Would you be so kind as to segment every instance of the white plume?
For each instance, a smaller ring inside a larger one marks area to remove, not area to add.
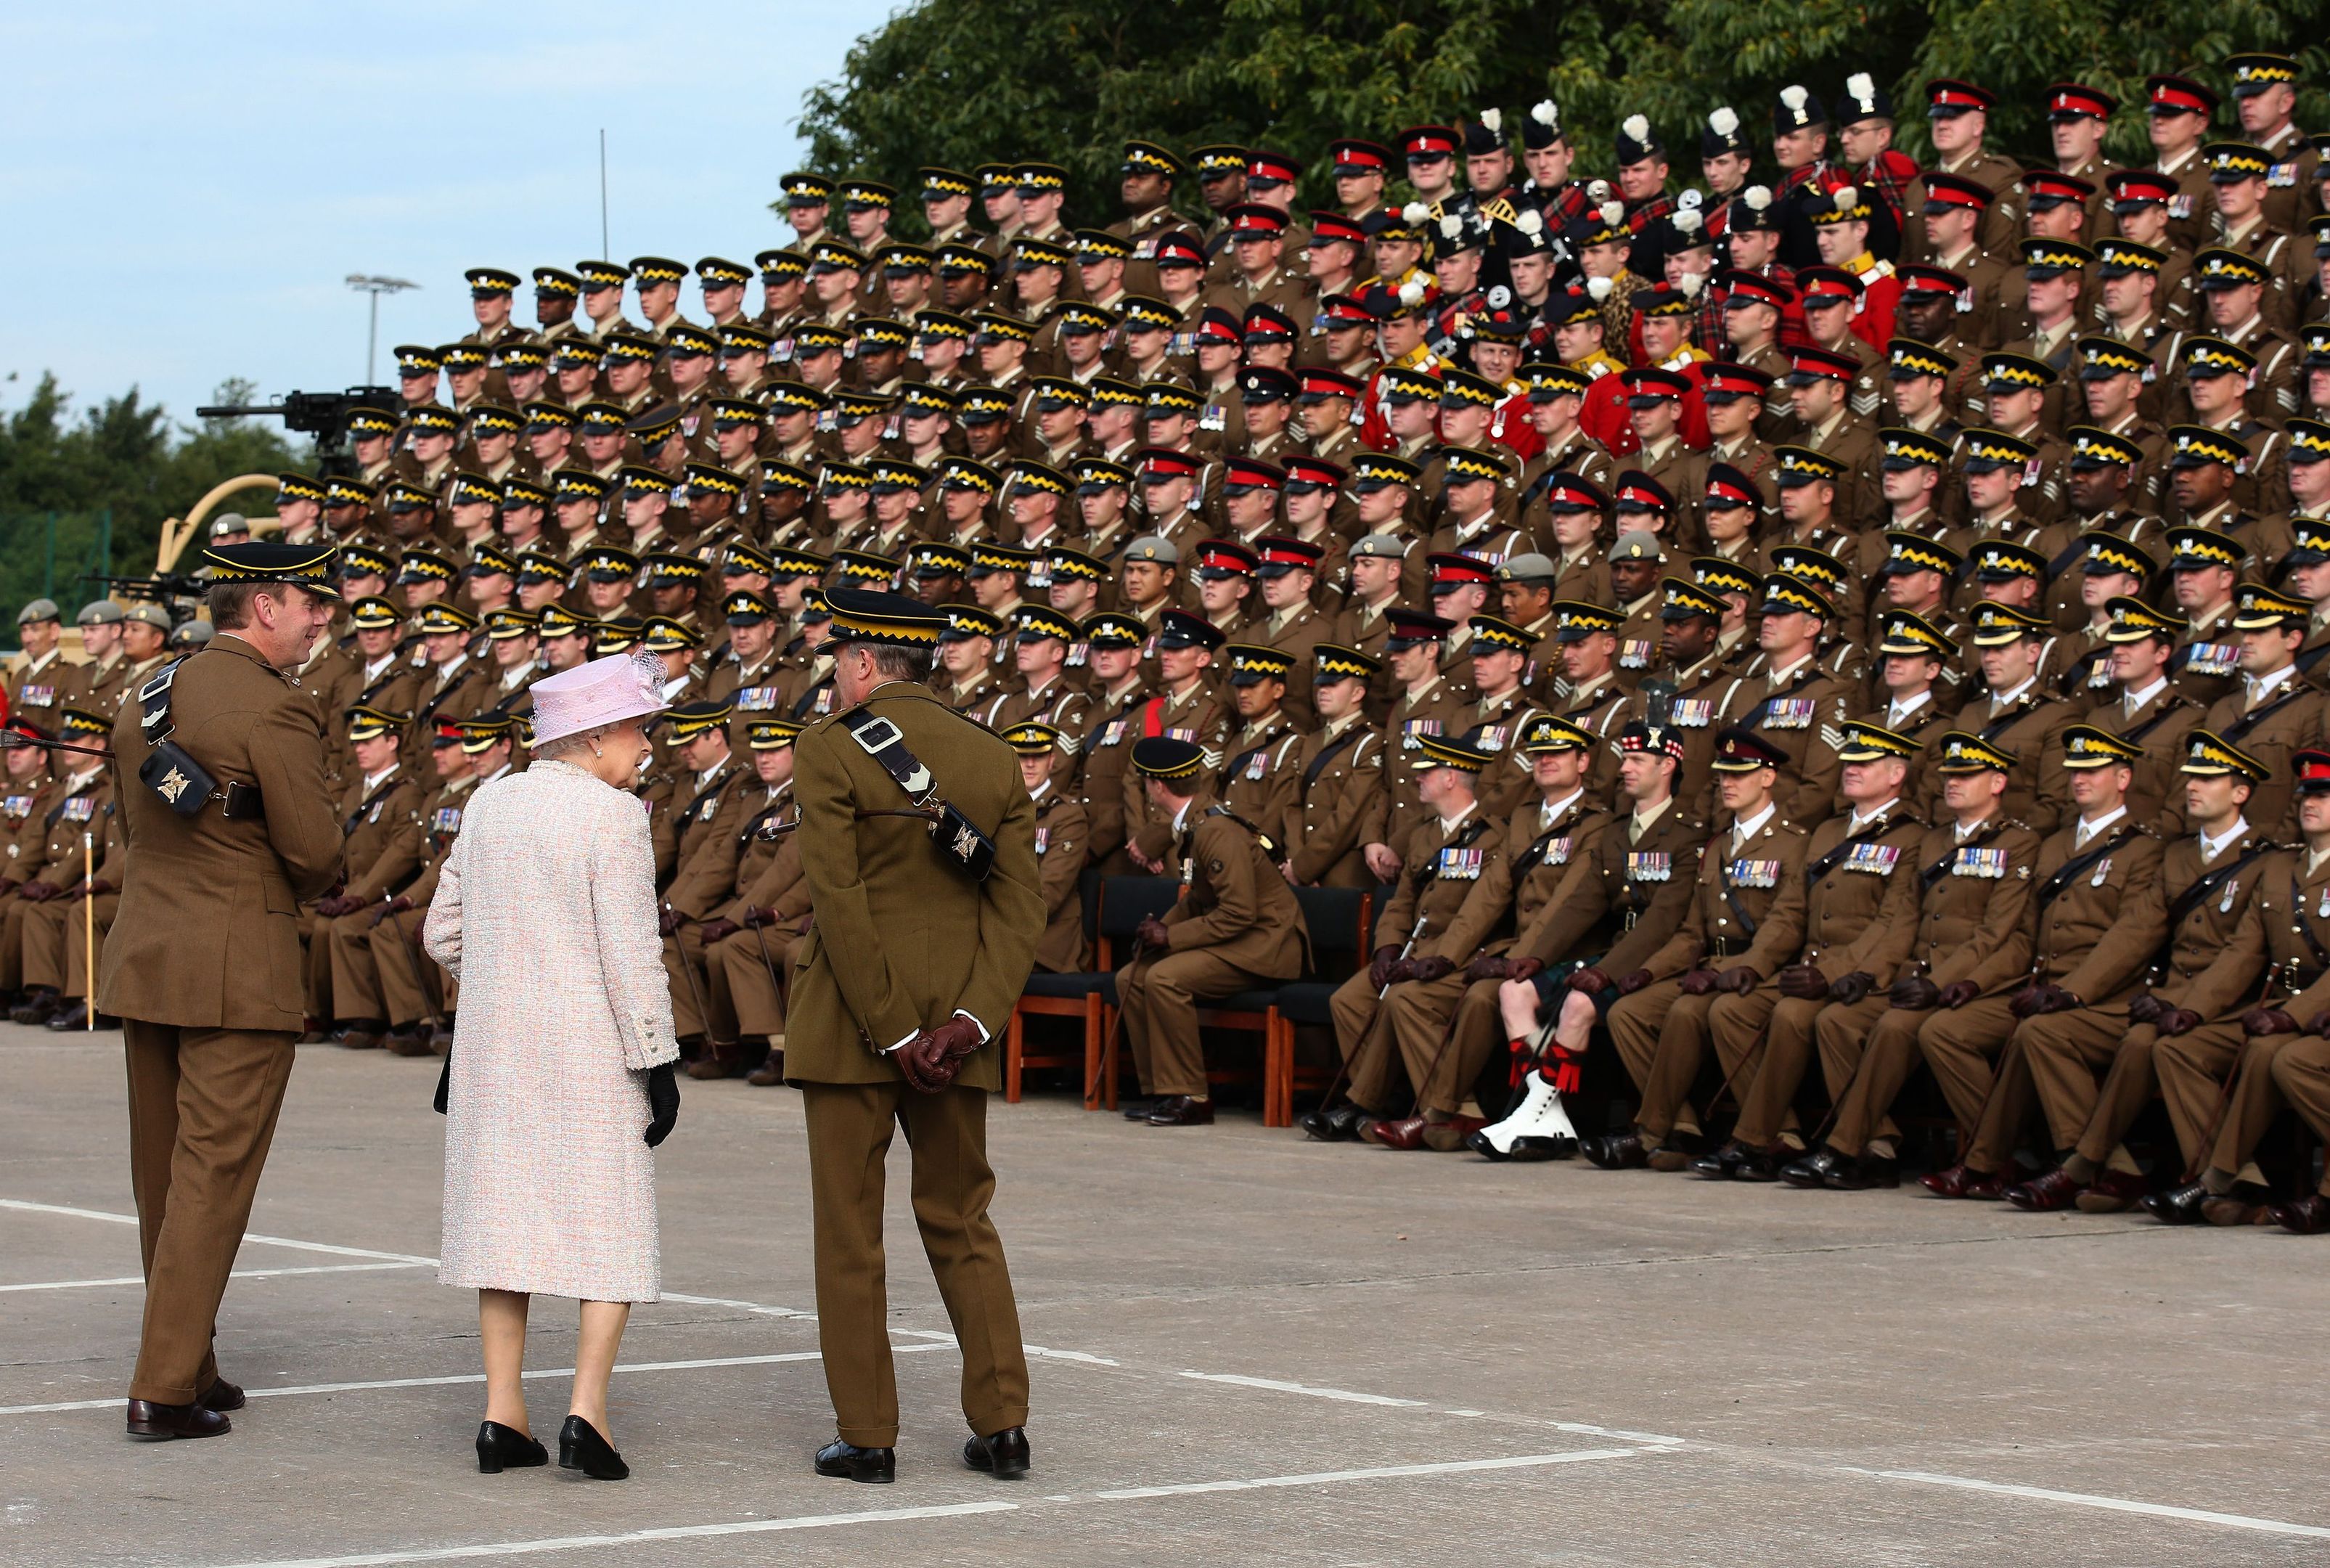
[[[1501,133],[1501,110],[1494,107],[1481,110],[1477,117],[1478,123],[1483,128],[1492,133]]]
[[[1603,204],[1598,210],[1598,215],[1605,226],[1615,227],[1622,223],[1625,215],[1623,204],[1614,201]]]
[[[1855,72],[1848,77],[1846,87],[1847,95],[1858,102],[1865,104],[1873,101],[1875,91],[1872,77],[1867,72]]]
[[[1738,128],[1739,123],[1738,115],[1729,106],[1719,108],[1708,117],[1709,127],[1719,136],[1728,138],[1735,134]]]
[[[1688,299],[1697,299],[1706,285],[1707,280],[1703,273],[1685,273],[1676,280],[1675,288]]]
[[[1439,222],[1440,232],[1444,237],[1453,240],[1461,236],[1463,231],[1463,220],[1456,214],[1451,214],[1443,216]]]
[[[1697,233],[1703,227],[1703,216],[1696,207],[1680,207],[1671,219],[1678,233],[1687,235]]]
[[[1411,202],[1401,209],[1401,216],[1405,223],[1410,225],[1421,225],[1431,217],[1431,208],[1422,202]]]
[[[1638,143],[1647,142],[1650,136],[1650,125],[1645,116],[1637,113],[1626,117],[1622,122],[1621,129],[1624,135]]]
[[[1533,106],[1530,111],[1530,118],[1538,123],[1549,127],[1557,127],[1558,122],[1558,109],[1552,100],[1545,100]]]
[[[1834,192],[1833,202],[1835,209],[1841,213],[1849,212],[1860,204],[1860,194],[1855,186],[1848,185],[1840,187]]]
[[[1612,187],[1606,180],[1597,178],[1589,182],[1586,187],[1586,194],[1589,201],[1598,205],[1609,199],[1612,194]]]
[[[1525,208],[1515,215],[1514,226],[1521,232],[1533,237],[1541,234],[1544,226],[1541,214],[1536,208]]]
[[[1701,207],[1705,200],[1703,194],[1695,189],[1686,189],[1678,198],[1678,206],[1683,209],[1696,210]]]
[[[1807,90],[1804,86],[1792,84],[1783,89],[1779,96],[1783,105],[1794,113],[1802,111],[1809,97]]]
[[[1758,185],[1750,186],[1743,193],[1742,199],[1749,210],[1759,213],[1767,209],[1772,200],[1772,194],[1766,186]]]
[[[1614,281],[1610,277],[1597,276],[1587,279],[1586,285],[1587,293],[1598,302],[1606,300],[1613,289]]]
[[[1423,304],[1425,295],[1425,286],[1418,280],[1411,279],[1400,285],[1399,299],[1403,304],[1412,308]]]
[[[1511,290],[1503,284],[1493,285],[1486,293],[1485,299],[1491,308],[1501,309],[1511,304],[1512,298]]]

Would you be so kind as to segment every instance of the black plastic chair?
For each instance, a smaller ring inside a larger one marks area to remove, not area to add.
[[[1142,919],[1162,916],[1178,900],[1181,889],[1177,879],[1162,878],[1103,877],[1087,873],[1092,888],[1086,929],[1094,947],[1096,969],[1080,974],[1031,973],[1009,1022],[1005,1055],[1006,1101],[1019,1100],[1022,1072],[1028,1067],[1084,1066],[1085,1108],[1114,1107],[1122,1047],[1101,1060],[1115,1007],[1115,944],[1130,941]],[[1066,1054],[1028,1056],[1025,1051],[1023,1018],[1028,1015],[1079,1017],[1084,1022],[1082,1057]]]
[[[1270,1028],[1265,1039],[1264,1090],[1264,1126],[1291,1126],[1293,1096],[1297,1087],[1323,1087],[1328,1076],[1317,1069],[1296,1069],[1293,1033],[1299,1025],[1331,1027],[1331,998],[1357,964],[1342,962],[1362,955],[1381,902],[1376,892],[1344,889],[1297,888],[1310,936],[1312,960],[1312,973],[1303,979],[1278,987],[1270,1002]]]

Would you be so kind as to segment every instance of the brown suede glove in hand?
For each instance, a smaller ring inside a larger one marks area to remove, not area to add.
[[[1937,998],[1940,1006],[1953,1010],[1962,1008],[1979,997],[1982,989],[1976,981],[1960,980],[1942,988]]]
[[[2252,1036],[2266,1036],[2299,1032],[2299,1024],[2293,1015],[2279,1008],[2259,1007],[2246,1012],[2242,1021],[2245,1032]]]
[[[1433,955],[1410,959],[1405,966],[1409,979],[1418,981],[1434,981],[1444,977],[1454,970],[1454,963],[1444,956]]]
[[[1909,974],[1897,979],[1888,993],[1891,1008],[1906,1011],[1924,1011],[1931,1009],[1939,1003],[1943,992],[1930,979],[1921,974]]]
[[[960,1072],[961,1063],[983,1043],[978,1026],[967,1019],[955,1017],[932,1030],[923,1031],[893,1054],[898,1059],[900,1069],[911,1086],[923,1093],[936,1093],[952,1085]]]
[[[1798,1000],[1825,1000],[1830,993],[1830,984],[1825,975],[1815,965],[1799,964],[1783,968],[1777,976],[1777,988],[1783,996]]]
[[[1388,945],[1378,948],[1372,955],[1369,972],[1369,983],[1379,991],[1391,983],[1394,969],[1402,963],[1399,947]]]
[[[1745,995],[1754,991],[1760,983],[1760,976],[1752,966],[1737,965],[1722,972],[1719,981],[1719,987],[1736,994]]]
[[[699,927],[700,940],[706,946],[715,943],[742,928],[737,923],[723,918],[704,921]]]
[[[1700,996],[1711,993],[1717,986],[1719,977],[1715,970],[1700,967],[1688,972],[1680,977],[1679,984],[1681,994],[1692,996]],[[1624,990],[1624,981],[1620,989]]]
[[[1525,956],[1518,959],[1507,959],[1504,978],[1515,981],[1526,981],[1533,978],[1546,967],[1543,961],[1534,957]]]
[[[1501,980],[1511,977],[1510,961],[1501,956],[1484,955],[1474,958],[1467,965],[1465,972],[1467,979],[1472,981]]]
[[[1875,977],[1865,971],[1852,971],[1840,977],[1830,985],[1828,993],[1829,999],[1849,1004],[1858,1003],[1866,998],[1875,987]]]
[[[1589,965],[1574,971],[1568,978],[1567,986],[1572,991],[1592,994],[1613,987],[1615,983],[1605,971],[1597,966]]]
[[[1162,951],[1170,948],[1170,934],[1163,923],[1155,917],[1143,917],[1136,927],[1135,937],[1146,946]]]
[[[1651,970],[1645,968],[1635,970],[1622,977],[1616,982],[1616,988],[1623,996],[1634,994],[1654,984],[1655,978]]]

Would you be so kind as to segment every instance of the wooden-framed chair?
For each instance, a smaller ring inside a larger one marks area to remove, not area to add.
[[[1021,1098],[1023,1075],[1027,1069],[1068,1068],[1081,1065],[1099,1050],[1103,1005],[1099,989],[1081,974],[1060,974],[1037,971],[1031,974],[1008,1022],[1004,1060],[1005,1099],[1017,1104]],[[1026,1050],[1024,1020],[1028,1015],[1080,1018],[1084,1022],[1082,1049],[1073,1052],[1064,1048],[1028,1054]],[[1082,929],[1087,945],[1094,941],[1101,876],[1089,867],[1079,879]]]
[[[1292,1098],[1298,1087],[1324,1088],[1329,1075],[1318,1069],[1298,1069],[1295,1060],[1295,1030],[1303,1025],[1331,1027],[1331,998],[1364,955],[1374,916],[1381,902],[1375,892],[1361,889],[1297,888],[1312,945],[1312,974],[1276,989],[1269,1012],[1270,1028],[1265,1042],[1264,1123],[1274,1128],[1292,1126]]]
[[[1130,1054],[1120,1041],[1104,1063],[1102,1059],[1115,1013],[1114,975],[1117,945],[1129,942],[1142,919],[1164,915],[1180,897],[1180,883],[1172,878],[1105,877],[1091,874],[1093,887],[1088,929],[1094,945],[1095,969],[1079,974],[1031,974],[1008,1026],[1005,1071],[1007,1101],[1018,1101],[1023,1068],[1083,1065],[1085,1109],[1115,1108],[1121,1066]],[[1084,1022],[1082,1053],[1029,1056],[1025,1051],[1023,1017],[1027,1015],[1079,1017]]]

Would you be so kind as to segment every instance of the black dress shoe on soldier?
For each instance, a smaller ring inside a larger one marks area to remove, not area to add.
[[[820,1476],[872,1484],[891,1484],[895,1478],[895,1449],[891,1448],[863,1448],[837,1440],[817,1451],[814,1461],[815,1472]]]
[[[1692,1159],[1688,1167],[1693,1174],[1712,1179],[1724,1180],[1738,1179],[1749,1156],[1749,1152],[1736,1142],[1728,1142],[1716,1152]]]
[[[1010,1478],[1024,1475],[1030,1467],[1029,1447],[1023,1427],[1014,1427],[985,1437],[975,1436],[967,1441],[962,1451],[965,1462],[970,1468],[989,1473],[999,1478]]]
[[[1900,1182],[1899,1159],[1864,1155],[1857,1157],[1838,1156],[1826,1179],[1826,1185],[1833,1190],[1855,1191],[1899,1188]]]
[[[227,1415],[205,1408],[199,1402],[174,1406],[134,1399],[128,1402],[126,1422],[127,1435],[140,1440],[161,1440],[183,1438],[203,1438],[226,1434],[232,1427]]]
[[[507,1468],[543,1467],[548,1463],[548,1453],[544,1445],[526,1433],[491,1421],[482,1421],[475,1443],[480,1474],[499,1474]],[[562,1433],[562,1450],[565,1443]]]
[[[1145,1122],[1150,1115],[1160,1102],[1160,1097],[1139,1097],[1124,1100],[1120,1112],[1125,1120],[1137,1122]]]
[[[1814,1189],[1825,1186],[1830,1174],[1844,1159],[1825,1146],[1782,1167],[1778,1173],[1779,1179],[1786,1184],[1802,1189]]]
[[[1738,1179],[1745,1182],[1767,1183],[1777,1182],[1782,1167],[1791,1161],[1795,1152],[1779,1147],[1769,1149],[1748,1149],[1737,1170]]]
[[[1322,1141],[1350,1141],[1358,1138],[1360,1125],[1369,1115],[1363,1107],[1347,1101],[1331,1107],[1321,1107],[1310,1111],[1299,1119],[1299,1124],[1309,1137]]]
[[[2212,1194],[2202,1183],[2195,1182],[2162,1193],[2148,1193],[2141,1201],[2141,1206],[2156,1219],[2170,1225],[2196,1225],[2203,1222],[2202,1206]]]
[[[60,1032],[85,1031],[90,1027],[89,1012],[85,1002],[77,1000],[47,1020],[45,1026],[49,1031]]]
[[[1211,1125],[1215,1119],[1211,1099],[1175,1095],[1160,1100],[1147,1118],[1148,1125],[1154,1126],[1181,1126]]]
[[[204,1408],[217,1412],[227,1412],[243,1408],[246,1402],[244,1390],[222,1377],[215,1377],[209,1388],[203,1393],[198,1402]]]
[[[10,1011],[10,1019],[15,1023],[31,1026],[43,1025],[55,1014],[61,1001],[54,990],[45,987],[36,987],[29,990],[24,1001]]]
[[[605,1440],[587,1420],[578,1414],[569,1414],[562,1427],[559,1439],[559,1464],[562,1468],[581,1470],[592,1479],[618,1480],[628,1478],[630,1470],[615,1448]]]
[[[1639,1169],[1648,1165],[1648,1154],[1638,1138],[1628,1133],[1585,1139],[1580,1147],[1589,1163],[1601,1169]]]

